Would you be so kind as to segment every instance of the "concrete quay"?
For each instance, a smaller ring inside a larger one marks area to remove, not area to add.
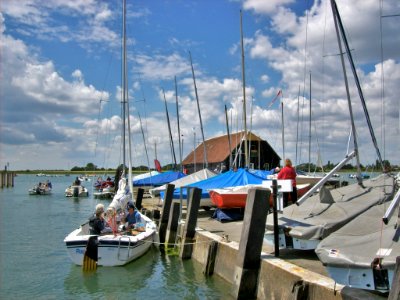
[[[217,275],[233,285],[233,289],[239,285],[239,281],[243,274],[248,276],[252,281],[256,281],[256,299],[283,299],[336,300],[340,299],[375,300],[387,299],[388,295],[352,288],[335,283],[328,275],[324,267],[319,260],[314,251],[305,251],[285,249],[280,251],[279,259],[274,256],[274,249],[270,246],[263,243],[260,255],[261,263],[256,277],[251,275],[252,270],[237,267],[237,262],[240,258],[240,245],[244,221],[227,222],[223,223],[211,218],[215,209],[207,211],[199,209],[197,216],[196,226],[191,257],[202,265],[206,276]],[[162,210],[162,202],[157,198],[144,198],[142,204],[149,211]],[[177,231],[178,241],[182,242],[184,234],[182,229],[185,227],[186,211],[184,206],[181,216],[181,222]],[[239,299],[247,299],[238,296],[233,293]]]

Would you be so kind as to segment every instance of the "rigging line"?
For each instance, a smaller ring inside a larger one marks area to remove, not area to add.
[[[104,79],[103,86],[103,90],[105,89],[106,83],[108,80],[109,75],[111,66],[112,56],[110,56],[110,60],[109,61],[107,70],[106,75]],[[101,95],[99,102],[100,102],[98,116],[98,123],[100,119],[101,106],[101,102],[110,102],[107,100],[103,100],[103,96],[104,92],[102,92]],[[96,157],[98,141],[99,129],[99,127],[97,127],[96,140],[94,155],[94,157]]]

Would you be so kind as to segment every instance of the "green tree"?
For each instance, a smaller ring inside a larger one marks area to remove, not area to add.
[[[85,168],[85,170],[90,171],[95,171],[97,168],[97,166],[92,163],[88,163]]]

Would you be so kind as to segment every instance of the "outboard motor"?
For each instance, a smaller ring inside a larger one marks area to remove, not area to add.
[[[74,197],[78,197],[79,195],[79,187],[74,187],[73,191],[73,195]]]

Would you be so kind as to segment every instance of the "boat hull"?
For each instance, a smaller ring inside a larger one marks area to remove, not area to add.
[[[214,207],[215,206],[218,208],[245,208],[248,191],[249,187],[245,186],[229,189],[214,189],[209,191],[210,197]],[[299,198],[307,192],[310,188],[310,184],[305,184],[303,185],[298,185],[297,193]],[[271,192],[269,201],[271,206],[273,206],[273,196]]]
[[[98,236],[98,242],[97,246],[98,254],[97,266],[122,266],[138,258],[148,251],[154,243],[156,232],[156,227],[155,223],[145,216],[141,217],[146,220],[145,231],[132,235],[125,233],[118,233],[115,235],[111,233]],[[73,263],[77,265],[82,265],[84,256],[89,238],[94,235],[88,234],[89,229],[88,222],[79,228],[70,233],[64,240],[68,254]]]
[[[89,192],[88,192],[87,188],[80,186],[69,186],[65,191],[65,196],[68,197],[87,197],[89,196]]]

